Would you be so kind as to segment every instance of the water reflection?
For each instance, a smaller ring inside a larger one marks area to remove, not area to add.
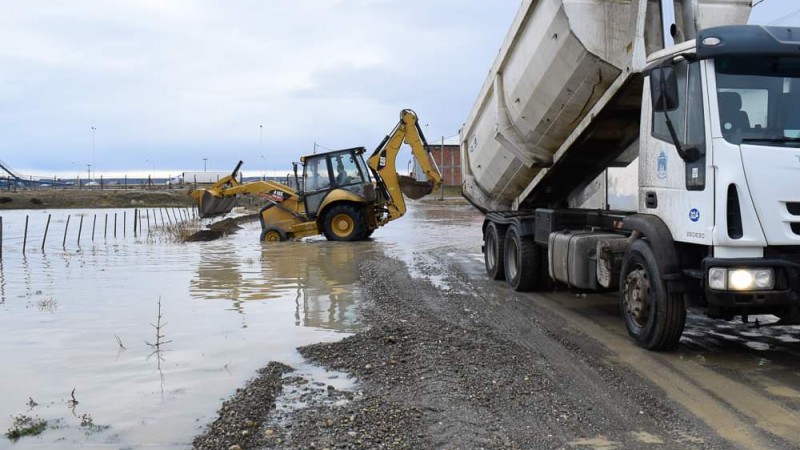
[[[354,324],[352,307],[360,295],[357,285],[359,260],[376,246],[374,242],[341,243],[314,240],[306,242],[291,242],[263,245],[257,261],[242,252],[237,252],[233,243],[217,246],[214,251],[201,253],[196,276],[191,280],[190,293],[197,298],[213,300],[230,300],[234,310],[243,314],[246,302],[250,301],[293,298],[295,302],[294,321],[297,326],[350,331]]]

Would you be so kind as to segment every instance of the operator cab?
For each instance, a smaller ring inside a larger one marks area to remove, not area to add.
[[[301,159],[303,166],[302,192],[306,203],[306,212],[311,217],[316,216],[319,208],[326,196],[332,191],[339,189],[350,191],[360,196],[364,196],[367,192],[373,192],[371,185],[372,181],[367,167],[361,155],[366,151],[363,147],[347,149],[305,156]]]

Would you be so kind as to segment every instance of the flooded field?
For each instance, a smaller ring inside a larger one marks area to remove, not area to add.
[[[357,286],[359,258],[370,252],[385,250],[402,258],[412,258],[415,250],[450,238],[452,228],[477,217],[471,209],[464,207],[446,213],[436,209],[412,209],[407,217],[376,232],[370,242],[334,243],[319,239],[262,246],[258,241],[260,227],[256,221],[235,234],[213,242],[185,244],[174,242],[167,233],[132,232],[133,210],[48,210],[3,212],[4,241],[0,280],[0,356],[3,362],[3,381],[0,385],[0,430],[8,430],[14,414],[20,412],[46,419],[51,427],[40,436],[20,439],[13,448],[73,448],[91,443],[131,448],[151,446],[185,448],[197,432],[210,421],[220,402],[270,360],[280,361],[323,378],[325,374],[306,365],[294,348],[316,342],[336,340],[358,329],[356,309],[361,294]],[[92,243],[89,225],[96,213],[99,223],[116,212],[118,224],[116,239],[111,232],[104,239],[98,226]],[[40,248],[47,214],[53,214],[44,252]],[[26,254],[21,254],[25,215],[30,216]],[[424,222],[441,223],[421,234],[414,229]],[[85,216],[80,244],[76,242],[80,214]],[[65,246],[61,246],[67,214],[71,217]],[[161,301],[161,338],[155,337]],[[124,211],[128,226],[124,238],[121,229]]]

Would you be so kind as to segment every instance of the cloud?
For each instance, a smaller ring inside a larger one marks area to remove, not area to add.
[[[0,26],[0,155],[9,165],[44,174],[92,162],[92,126],[96,126],[94,164],[100,170],[145,169],[152,160],[157,167],[189,170],[205,157],[226,169],[242,158],[252,167],[268,159],[270,165],[285,167],[319,143],[332,147],[363,145],[373,147],[396,122],[400,108],[414,107],[434,134],[454,135],[467,115],[518,6],[517,0],[495,2],[352,0],[189,1],[183,0],[54,1],[5,1]]]

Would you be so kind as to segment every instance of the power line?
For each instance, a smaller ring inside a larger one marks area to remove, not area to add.
[[[798,9],[794,11],[768,24],[768,25],[772,25],[800,14],[800,9]]]

